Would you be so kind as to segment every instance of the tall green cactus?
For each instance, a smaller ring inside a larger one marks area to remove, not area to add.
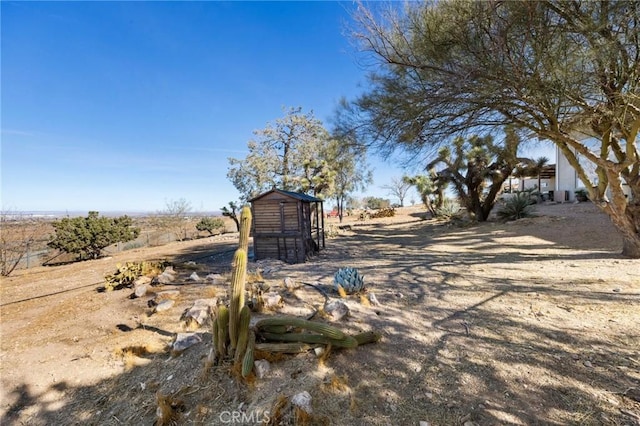
[[[253,369],[254,363],[254,353],[256,342],[256,336],[254,332],[250,330],[249,334],[249,338],[247,343],[247,347],[246,351],[244,355],[242,366],[242,376],[246,378],[250,374]]]
[[[217,349],[220,359],[224,358],[226,355],[226,346],[228,338],[229,320],[229,310],[225,306],[221,306],[218,308],[217,325]]]
[[[240,318],[240,312],[245,303],[245,287],[247,264],[247,253],[244,249],[240,248],[235,251],[229,294],[230,296],[229,313],[230,317],[229,322],[229,332],[231,347],[235,349],[238,339],[238,329]]]
[[[251,226],[252,219],[252,215],[251,210],[249,206],[244,206],[241,211],[240,222],[239,248],[243,249],[248,252],[249,237]]]
[[[238,335],[236,351],[235,356],[235,363],[239,364],[242,360],[246,350],[249,339],[250,329],[250,322],[251,312],[248,306],[243,306],[240,312],[240,317],[238,329]]]

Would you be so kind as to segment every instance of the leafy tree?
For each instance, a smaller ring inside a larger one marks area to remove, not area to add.
[[[398,199],[400,207],[404,207],[404,200],[412,186],[412,184],[403,179],[392,176],[390,185],[383,185],[382,188],[388,190],[388,193]]]
[[[328,157],[329,134],[320,121],[314,117],[312,113],[303,114],[300,108],[290,108],[284,117],[279,119],[273,124],[269,123],[265,128],[254,132],[256,139],[248,142],[249,153],[245,159],[229,158],[230,167],[227,176],[242,195],[245,201],[275,187],[283,190],[304,192],[318,196],[331,188],[334,175]]]
[[[238,214],[241,208],[236,202],[232,201],[227,204],[230,207],[224,206],[221,209],[222,215],[226,217],[230,217],[234,222],[236,224],[237,232],[241,231],[240,230],[240,224]]]
[[[140,229],[133,226],[132,219],[126,215],[116,218],[101,217],[97,211],[90,211],[87,217],[65,218],[52,222],[55,233],[48,245],[52,248],[76,255],[79,260],[88,259],[97,259],[101,254],[103,249],[118,242],[125,242],[133,240],[139,236]]]
[[[623,237],[623,254],[640,259],[640,158],[637,139],[640,128],[640,2],[626,1],[526,0],[516,2],[454,1],[407,3],[402,11],[392,10],[387,15],[360,6],[354,34],[362,49],[370,53],[377,68],[371,75],[369,90],[354,102],[363,120],[357,129],[382,148],[428,149],[464,132],[479,132],[511,123],[528,130],[536,137],[552,141],[572,165],[594,203],[608,215]],[[624,196],[623,183],[630,189],[631,197]],[[586,172],[595,168],[595,180]]]
[[[356,191],[366,189],[367,185],[372,182],[372,173],[366,161],[366,150],[354,143],[349,139],[349,135],[335,133],[330,145],[331,161],[335,173],[332,190],[328,195],[336,200],[336,205],[340,222],[342,222],[346,206],[352,199],[351,195]]]
[[[472,136],[466,140],[461,137],[455,138],[452,148],[443,147],[440,151],[438,156],[427,168],[433,168],[439,165],[445,166],[437,171],[437,179],[451,183],[471,219],[479,221],[486,221],[495,204],[497,196],[500,192],[504,182],[511,174],[519,162],[517,155],[517,150],[520,140],[513,129],[507,129],[504,143],[495,143],[492,136]]]
[[[211,235],[215,235],[213,234],[219,231],[221,233],[225,226],[223,220],[219,218],[203,217],[196,225],[196,229],[199,231],[207,231]]]
[[[390,207],[390,201],[387,199],[385,199],[377,197],[371,197],[373,196],[369,197],[365,197],[364,202],[365,206],[370,209],[375,210],[386,208]]]

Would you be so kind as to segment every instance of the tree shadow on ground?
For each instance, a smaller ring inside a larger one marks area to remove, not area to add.
[[[382,307],[360,306],[354,297],[346,300],[354,310],[351,319],[340,326],[352,332],[376,330],[383,334],[381,342],[349,350],[335,351],[326,361],[328,368],[317,368],[325,377],[310,389],[314,404],[314,415],[336,425],[414,424],[422,420],[438,425],[461,424],[471,421],[481,425],[506,424],[594,424],[634,424],[640,404],[622,395],[626,389],[639,386],[638,364],[640,332],[624,325],[640,322],[637,292],[609,293],[591,279],[578,284],[563,282],[560,275],[544,273],[544,262],[551,259],[569,262],[616,259],[612,252],[577,252],[565,249],[561,242],[540,241],[509,246],[506,254],[490,250],[508,233],[484,227],[443,232],[421,224],[401,227],[358,230],[357,234],[331,241],[330,248],[307,264],[289,265],[270,278],[277,280],[296,272],[307,280],[328,284],[339,267],[354,266],[366,273]],[[17,425],[19,412],[28,408],[33,412],[29,424],[151,424],[155,419],[157,394],[168,395],[181,399],[186,408],[178,424],[225,424],[219,413],[236,409],[241,403],[250,402],[255,386],[234,380],[223,367],[204,375],[202,366],[210,345],[210,334],[202,332],[202,343],[173,358],[166,352],[147,355],[144,363],[91,386],[75,387],[68,383],[58,384],[39,394],[22,384],[11,392],[7,413],[0,424]],[[541,262],[541,274],[517,275],[517,265],[534,261]],[[206,246],[176,255],[182,261],[208,256]],[[551,245],[559,252],[541,259],[531,253]],[[304,381],[297,381],[286,389],[274,388],[271,394],[292,394]],[[300,355],[312,376],[318,364],[312,357]],[[491,272],[495,267],[513,267],[514,277]],[[331,377],[343,377],[343,387],[326,386]],[[466,247],[464,252],[434,249],[444,245]],[[51,403],[49,393],[62,394],[56,404]],[[590,314],[597,310],[606,313],[595,318]]]

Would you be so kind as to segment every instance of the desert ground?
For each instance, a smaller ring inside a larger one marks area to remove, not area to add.
[[[260,318],[280,313],[305,317],[322,310],[325,299],[341,300],[349,307],[350,315],[332,324],[349,333],[374,330],[383,336],[378,342],[351,349],[335,349],[319,358],[313,351],[270,359],[270,369],[260,378],[239,379],[226,364],[205,369],[205,361],[212,343],[209,324],[188,328],[180,316],[199,298],[226,298],[225,280],[190,280],[191,275],[228,274],[237,234],[124,251],[111,257],[59,266],[17,271],[0,283],[1,344],[0,349],[0,425],[13,425],[278,424],[363,425],[640,425],[640,261],[620,257],[621,239],[606,217],[590,203],[539,205],[536,217],[508,223],[495,222],[460,226],[425,218],[418,208],[401,208],[395,217],[362,221],[347,216],[341,230],[335,219],[328,219],[326,248],[305,264],[288,265],[278,261],[249,262],[259,285],[277,291],[284,299],[282,305],[255,315]],[[105,274],[114,273],[117,263],[146,260],[169,260],[178,274],[175,282],[155,287],[142,297],[131,298],[131,288],[101,293]],[[341,298],[333,288],[333,276],[340,267],[356,267],[365,277],[367,294]],[[172,309],[157,313],[148,302],[164,290],[180,291]],[[304,418],[291,405],[291,397],[305,390],[311,397],[312,413]],[[195,332],[199,342],[178,354],[170,348],[178,333]],[[158,406],[168,408],[171,416],[158,418]],[[301,287],[285,289],[285,278]],[[379,304],[367,302],[372,293]],[[319,314],[317,321],[330,321]]]

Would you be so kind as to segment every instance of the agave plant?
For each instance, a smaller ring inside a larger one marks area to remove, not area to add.
[[[515,196],[507,200],[504,206],[497,212],[497,216],[501,219],[506,221],[515,220],[523,218],[535,216],[531,202],[531,194],[524,192],[518,192]]]
[[[334,277],[334,285],[337,290],[340,286],[348,294],[356,293],[364,289],[364,276],[360,275],[356,268],[340,268],[336,273]]]

